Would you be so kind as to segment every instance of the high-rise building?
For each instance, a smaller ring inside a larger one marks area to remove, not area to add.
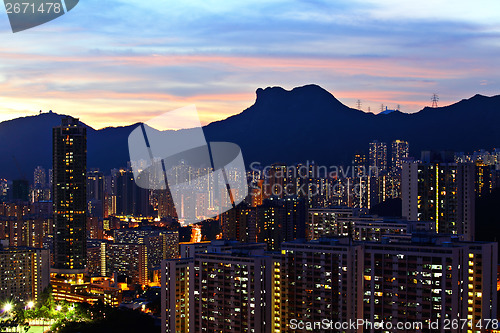
[[[271,295],[268,291],[271,286],[272,261],[270,257],[264,256],[264,244],[239,245],[229,246],[222,241],[220,247],[214,242],[206,253],[198,254],[194,259],[194,273],[192,279],[194,289],[193,312],[190,317],[194,332],[267,332],[269,328]]]
[[[400,140],[396,140],[392,142],[392,151],[391,149],[392,156],[392,160],[391,158],[392,166],[391,164],[392,171],[397,172],[395,173],[400,173],[402,168],[402,163],[406,161],[409,157],[409,143],[406,141]]]
[[[306,235],[308,240],[314,240],[323,237],[341,236],[348,235],[353,230],[350,230],[349,225],[354,217],[358,217],[369,212],[365,209],[345,207],[337,207],[335,208],[311,209],[308,212],[309,216]]]
[[[273,271],[272,257],[264,255],[265,244],[249,243],[249,244],[225,241],[215,241],[206,246],[206,252],[193,252],[194,257],[171,261],[163,261],[162,266],[162,313],[163,317],[162,332],[261,332],[266,333],[271,331],[272,315],[271,311],[272,283],[271,275]]]
[[[287,184],[287,165],[278,163],[277,164],[273,164],[269,170],[268,176],[268,180],[269,190],[268,196],[272,196],[272,195],[280,197],[284,197],[284,189]]]
[[[257,241],[268,244],[268,250],[273,251],[279,250],[281,242],[290,241],[296,239],[305,238],[305,228],[307,216],[307,202],[305,198],[296,196],[288,196],[283,198],[274,197],[264,200],[263,205],[257,207],[256,215],[257,217],[257,226],[258,230],[257,237]]]
[[[352,245],[349,239],[323,239],[312,242],[299,241],[282,244],[281,273],[281,332],[289,332],[292,328],[293,320],[312,323],[326,320],[330,322],[346,322],[362,318],[362,303],[363,299],[362,288],[363,256],[363,249],[361,245]],[[344,332],[362,332],[362,328],[352,330],[348,329]]]
[[[48,187],[47,180],[47,175],[45,170],[42,166],[37,166],[34,171],[34,175],[33,179],[34,181],[33,185],[30,189],[30,201],[34,203],[34,202],[47,201],[51,200],[51,189],[49,185]]]
[[[46,184],[46,180],[47,178],[46,173],[44,168],[38,165],[34,172],[34,184],[35,188],[44,188]]]
[[[375,140],[369,143],[369,167],[375,168],[379,174],[387,171],[387,143],[381,142]]]
[[[353,161],[353,165],[355,169],[355,177],[362,177],[366,175],[367,171],[367,158],[365,154],[360,152],[357,152],[354,156]]]
[[[415,232],[430,232],[434,230],[434,224],[430,221],[410,221],[403,219],[374,216],[366,214],[366,210],[344,207],[336,207],[338,208],[309,209],[309,219],[307,237],[308,240],[315,240],[324,237],[330,237],[349,236],[352,240],[361,241],[380,241],[388,237],[402,237],[411,238],[411,234]]]
[[[86,128],[79,123],[78,119],[67,117],[62,119],[62,125],[53,128],[53,192],[54,198],[53,202],[54,210],[54,274],[84,274],[86,265],[86,185],[87,181],[86,172],[87,143]]]
[[[257,220],[256,213],[257,209],[248,205],[245,203],[241,203],[234,208],[222,214],[221,215],[221,221],[223,238],[229,240],[236,240],[242,242],[257,242]]]
[[[19,179],[17,180],[13,180],[12,187],[12,199],[15,201],[20,201],[27,202],[29,199],[29,184],[28,180],[24,179]]]
[[[194,299],[194,290],[189,286],[193,278],[194,268],[194,262],[192,258],[185,259],[171,260],[163,261],[161,274],[162,296],[162,322],[161,333],[178,332],[190,333],[190,307],[193,303],[189,301]]]
[[[402,182],[402,215],[410,220],[431,221],[435,222],[435,230],[439,233],[463,234],[466,240],[474,240],[475,216],[475,168],[473,163],[403,163]]]
[[[113,234],[115,243],[141,244],[146,246],[147,252],[147,258],[149,269],[154,269],[160,267],[161,261],[167,259],[174,259],[179,257],[179,231],[169,231],[160,229],[148,228],[133,228],[131,229],[119,229],[113,230]]]
[[[475,192],[478,197],[481,197],[487,194],[491,193],[496,184],[495,183],[495,165],[490,165],[486,164],[481,161],[475,163],[476,174],[475,175]]]
[[[397,327],[398,323],[423,323],[419,330],[415,326],[408,331],[417,332],[447,332],[443,324],[447,321],[463,323],[456,332],[487,332],[486,326],[481,320],[487,318],[497,318],[497,293],[496,289],[497,243],[467,242],[460,242],[448,236],[441,236],[433,234],[415,234],[409,242],[394,243],[382,242],[370,242],[364,243],[365,250],[363,279],[364,283],[364,317],[366,321],[391,323],[393,327]],[[381,332],[373,327],[364,332]],[[432,330],[429,325],[432,322],[438,323]]]
[[[498,256],[498,243],[461,241],[459,236],[436,234],[432,232],[416,232],[408,237],[384,238],[380,241],[353,241],[347,237],[323,238],[308,242],[301,240],[283,243],[280,252],[263,252],[264,244],[246,244],[224,241],[199,244],[185,244],[185,259],[162,261],[162,332],[287,332],[298,330],[344,332],[376,332],[409,331],[418,333],[431,332],[446,332],[446,322],[460,322],[464,328],[456,332],[487,333],[484,319],[497,318],[496,276]]]
[[[148,271],[148,255],[146,245],[142,244],[114,243],[106,243],[105,247],[101,247],[101,261],[105,261],[105,271],[101,269],[101,276],[108,276],[116,273],[127,278],[127,283],[138,284],[147,284],[149,280]]]
[[[1,229],[0,233],[8,231],[9,245],[13,247],[24,247],[43,248],[43,241],[46,236],[53,233],[53,223],[52,218],[44,217],[46,218],[40,217],[23,216],[25,217],[14,219],[16,218],[7,219],[7,226]]]
[[[102,219],[104,215],[104,174],[100,171],[95,169],[88,171],[87,176],[87,193],[86,197],[88,209],[87,210],[88,215]]]
[[[115,187],[114,192],[116,196],[116,215],[122,215],[148,216],[150,212],[149,201],[149,190],[141,188],[135,183],[134,177],[132,171],[123,169],[117,171],[115,178],[113,183]]]
[[[4,300],[8,299],[20,302],[36,301],[42,292],[50,284],[50,259],[49,250],[29,248],[4,248],[0,245],[0,299]]]

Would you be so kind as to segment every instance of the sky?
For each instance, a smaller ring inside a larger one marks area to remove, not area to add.
[[[77,7],[62,17],[41,26],[13,34],[5,11],[0,11],[0,121],[36,114],[41,110],[73,115],[96,129],[111,126],[122,126],[146,121],[165,112],[194,104],[204,124],[239,113],[254,103],[258,87],[280,86],[286,89],[313,83],[320,85],[349,107],[356,107],[358,98],[364,111],[379,112],[382,104],[390,108],[400,107],[403,112],[416,112],[430,104],[433,93],[439,94],[439,106],[447,105],[479,93],[488,96],[500,94],[500,18],[500,2],[496,0],[465,1],[439,0],[402,1],[390,0],[300,0],[292,1],[270,0],[229,1],[219,0],[160,0],[82,0]]]

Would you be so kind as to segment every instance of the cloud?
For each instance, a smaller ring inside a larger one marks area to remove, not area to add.
[[[500,45],[500,28],[491,17],[494,11],[446,1],[425,1],[414,4],[398,1],[325,1],[319,0],[230,2],[185,0],[181,2],[112,0],[108,1],[87,0],[66,15],[41,27],[13,35],[4,21],[0,20],[1,45],[0,50],[0,79],[2,120],[30,110],[51,109],[60,113],[72,113],[96,128],[147,120],[150,116],[195,103],[204,123],[223,118],[241,111],[253,103],[255,90],[259,87],[279,85],[289,89],[304,84],[317,83],[329,90],[348,105],[354,106],[357,99],[362,99],[365,107],[376,109],[383,103],[403,106],[403,110],[413,112],[428,104],[431,93],[438,92],[443,103],[469,97],[476,93],[495,94],[499,92],[498,77],[500,73],[496,61]]]

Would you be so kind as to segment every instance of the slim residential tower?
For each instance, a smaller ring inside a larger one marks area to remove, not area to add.
[[[53,189],[54,197],[53,201],[54,213],[54,268],[53,273],[60,274],[81,274],[85,272],[86,264],[86,159],[87,152],[86,143],[86,128],[79,123],[78,119],[67,117],[62,119],[62,125],[53,128]]]

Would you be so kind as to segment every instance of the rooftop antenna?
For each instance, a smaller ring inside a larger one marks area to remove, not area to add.
[[[438,106],[439,96],[435,93],[434,93],[431,99],[432,103],[432,108],[437,108]]]
[[[361,100],[358,99],[356,103],[358,111],[359,110],[361,110],[361,106],[362,106]]]

